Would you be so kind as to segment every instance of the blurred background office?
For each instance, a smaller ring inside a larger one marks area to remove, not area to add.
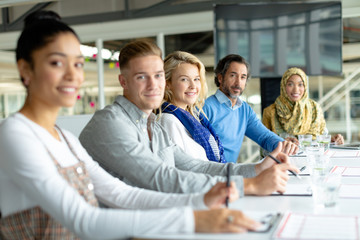
[[[230,0],[213,1],[207,0],[58,0],[51,1],[29,0],[0,0],[0,119],[5,118],[22,106],[25,96],[25,90],[21,83],[16,69],[14,49],[22,26],[23,18],[31,12],[42,9],[55,11],[61,15],[64,21],[71,25],[78,33],[82,42],[82,51],[86,58],[85,71],[85,81],[78,97],[78,101],[74,108],[61,110],[59,124],[77,134],[95,111],[111,103],[117,95],[122,94],[122,90],[118,81],[119,67],[117,63],[120,48],[131,40],[142,38],[153,39],[163,50],[164,56],[176,50],[186,51],[196,55],[206,66],[209,95],[213,94],[216,90],[213,77],[214,66],[226,51],[234,51],[247,59],[253,67],[253,76],[248,83],[242,98],[250,104],[260,118],[267,98],[266,93],[275,99],[276,95],[268,90],[289,65],[301,65],[309,76],[309,96],[320,103],[324,111],[329,133],[342,133],[347,143],[360,141],[360,0],[324,1],[285,1],[269,0],[256,1]],[[235,4],[241,6],[237,11],[240,18],[227,23],[225,28],[221,28],[226,20],[221,19],[223,13],[214,11],[219,4]],[[239,162],[258,160],[259,156],[258,146],[246,138],[239,156]],[[318,56],[323,62],[314,60],[314,56],[307,56],[303,53],[322,52],[328,49],[328,54],[337,56],[341,61],[332,63],[326,56]],[[302,4],[314,9],[292,14],[287,4]],[[275,39],[283,39],[280,28],[283,23],[289,27],[287,39],[293,40],[283,44],[276,43]],[[323,21],[328,18],[340,18],[337,36],[332,32],[335,24],[327,24]],[[315,30],[310,25],[315,23],[318,27],[319,36],[314,42],[311,38]],[[336,7],[331,5],[328,11],[319,12],[318,9],[335,2],[339,3]],[[290,53],[284,53],[289,59],[277,56],[286,48],[290,48]],[[277,12],[271,11],[263,4],[275,5]],[[227,40],[229,36],[233,36],[236,30],[236,42]],[[260,30],[264,30],[258,40],[253,38]],[[260,60],[254,62],[254,55],[260,55]],[[247,42],[240,38],[244,35],[249,37]],[[304,44],[300,39],[305,39],[311,45]],[[246,10],[242,5],[253,8]],[[287,11],[291,15],[284,16]],[[266,52],[260,53],[260,49]]]

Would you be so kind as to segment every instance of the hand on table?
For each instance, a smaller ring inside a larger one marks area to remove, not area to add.
[[[225,208],[219,209],[214,209],[206,211],[194,211],[195,223],[195,231],[198,232],[216,233],[225,232],[245,232],[248,230],[255,230],[261,224],[253,220],[248,217],[240,211],[236,210],[232,210]]]
[[[344,144],[344,139],[342,135],[340,134],[336,134],[336,135],[331,137],[331,142],[336,143],[334,144],[338,145]]]

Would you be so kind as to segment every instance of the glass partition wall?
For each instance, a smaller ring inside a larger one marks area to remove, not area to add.
[[[175,50],[181,50],[190,52],[199,57],[206,67],[209,90],[208,95],[213,94],[217,89],[214,83],[213,71],[215,64],[215,56],[212,31],[189,34],[176,34],[164,36],[164,56]],[[100,109],[99,102],[98,70],[97,61],[97,51],[95,42],[84,42],[82,49],[84,55],[86,58],[85,69],[85,81],[79,93],[78,101],[73,108],[62,109],[60,114],[64,116],[86,114],[91,114]],[[0,59],[0,118],[5,118],[19,109],[24,102],[26,90],[21,83],[17,71],[15,61],[15,56],[13,51],[2,51]],[[122,94],[122,89],[118,81],[119,68],[117,61],[119,50],[122,46],[133,39],[128,39],[124,40],[119,40],[103,41],[103,61],[104,95],[105,105],[111,104],[117,95]],[[339,133],[346,134],[345,119],[345,96],[335,105],[325,112],[326,121],[330,133]],[[317,100],[326,93],[342,81],[344,77],[328,77],[312,76],[309,79],[310,91],[310,97]],[[259,78],[253,78],[249,80],[242,98],[252,106],[260,119],[261,117],[261,109],[260,82]],[[360,88],[350,92],[352,132],[351,141],[359,141],[360,111]],[[252,160],[259,160],[256,155],[259,151],[258,146],[250,140],[246,138],[239,156],[239,163],[248,160],[251,156],[255,156]],[[149,37],[152,41],[157,41],[156,37]]]

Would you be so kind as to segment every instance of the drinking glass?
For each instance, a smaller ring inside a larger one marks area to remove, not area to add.
[[[298,135],[299,145],[300,143],[300,149],[303,151],[307,150],[306,149],[306,147],[310,146],[312,142],[312,135]]]
[[[325,173],[322,171],[313,170],[311,178],[314,206],[317,207],[332,207],[336,205],[338,201],[339,195],[339,191],[341,183],[341,173]]]
[[[307,156],[316,155],[323,155],[325,151],[324,152],[324,147],[321,146],[321,147],[316,143],[306,147],[305,152]]]
[[[309,162],[310,171],[311,175],[324,175],[328,173],[329,173],[331,167],[330,164],[330,160],[329,156],[321,154],[321,151],[320,151],[315,154],[308,154],[307,152],[308,164]]]
[[[331,140],[331,135],[318,135],[317,138],[317,142],[319,145],[320,146],[324,147],[324,151],[327,151],[329,149]]]

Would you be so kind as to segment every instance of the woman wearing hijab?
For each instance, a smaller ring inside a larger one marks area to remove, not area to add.
[[[324,134],[326,127],[326,123],[320,105],[308,97],[307,88],[308,90],[307,76],[300,68],[289,68],[284,74],[281,80],[280,87],[280,95],[273,104],[264,109],[262,121],[265,126],[272,131],[278,134],[287,133],[294,136],[308,134],[312,134],[314,139],[318,135]],[[337,144],[343,144],[344,140],[342,135],[338,134],[333,136],[331,140]]]

